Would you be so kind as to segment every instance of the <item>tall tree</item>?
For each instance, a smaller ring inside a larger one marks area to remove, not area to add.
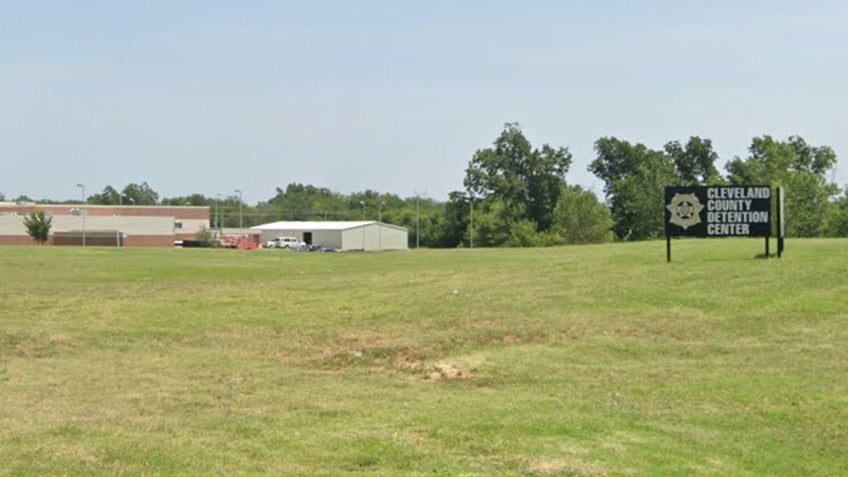
[[[495,195],[488,200],[484,207],[475,207],[472,231],[470,222],[466,238],[470,245],[473,233],[473,242],[475,246],[487,247],[506,246],[535,246],[534,240],[528,237],[528,224],[530,232],[534,232],[534,225],[510,204]],[[469,202],[469,214],[471,205]]]
[[[469,227],[470,215],[469,211],[470,207],[467,196],[462,192],[458,191],[454,191],[449,194],[448,201],[445,203],[443,216],[444,220],[440,236],[437,243],[439,247],[456,247],[462,244],[466,236],[466,232]]]
[[[52,217],[46,214],[44,210],[40,210],[33,212],[24,218],[24,224],[29,235],[37,242],[42,245],[47,242],[52,226]]]
[[[106,186],[102,192],[91,196],[88,198],[87,203],[98,205],[118,205],[121,201],[121,197],[119,192],[111,186]]]
[[[125,186],[122,192],[128,202],[137,205],[156,205],[159,201],[159,194],[154,191],[148,184],[147,182],[139,184],[132,183]]]
[[[199,193],[196,193],[185,196],[181,196],[166,198],[162,198],[160,202],[161,205],[181,206],[214,206],[215,200],[216,199],[207,197]]]
[[[598,243],[607,241],[612,239],[612,232],[613,222],[608,208],[598,200],[595,194],[576,186],[566,186],[561,195],[560,200],[555,211],[555,220],[553,230],[563,243],[569,244],[588,243]]]
[[[688,141],[684,147],[677,141],[668,142],[664,148],[667,155],[671,157],[680,179],[680,185],[716,185],[722,183],[722,178],[715,165],[719,155],[713,149],[711,140],[693,136]]]
[[[613,231],[618,239],[637,240],[660,237],[663,233],[663,217],[664,187],[680,182],[679,175],[670,156],[662,151],[652,150],[641,144],[634,144],[612,137],[605,137],[596,141],[595,146],[597,157],[589,166],[589,170],[605,182],[605,195],[614,220]]]
[[[845,190],[842,196],[833,202],[828,211],[826,220],[825,235],[836,237],[848,237],[848,190]]]
[[[475,153],[467,168],[464,184],[470,196],[476,200],[480,199],[485,208],[491,198],[496,198],[511,214],[510,219],[516,222],[526,219],[532,223],[536,231],[542,232],[550,229],[553,222],[553,212],[565,181],[565,177],[572,161],[572,156],[567,148],[554,148],[546,144],[540,149],[533,149],[517,123],[508,123],[491,148],[479,150]]]
[[[733,184],[763,184],[775,187],[780,186],[786,189],[785,220],[788,237],[810,237],[824,234],[828,215],[828,210],[832,205],[830,199],[838,193],[838,187],[827,180],[828,172],[835,166],[837,159],[833,150],[826,146],[816,147],[808,145],[800,136],[792,136],[786,141],[779,141],[767,135],[753,138],[748,157],[744,159],[737,157],[726,165],[729,181]]]
[[[276,195],[268,200],[268,205],[273,211],[278,220],[309,220],[333,218],[346,218],[351,219],[355,217],[348,215],[351,211],[342,196],[327,189],[299,183],[289,183],[285,189],[277,188]]]

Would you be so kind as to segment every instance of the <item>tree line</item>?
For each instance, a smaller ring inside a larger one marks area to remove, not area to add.
[[[670,141],[661,150],[613,137],[602,137],[593,144],[596,156],[587,168],[604,182],[603,202],[595,193],[565,181],[573,159],[568,149],[545,144],[538,148],[532,146],[517,123],[508,123],[490,147],[476,151],[466,167],[463,190],[451,192],[445,202],[427,197],[402,197],[370,190],[346,194],[311,185],[291,183],[266,200],[253,205],[240,203],[238,195],[206,197],[203,193],[162,199],[147,182],[128,184],[119,191],[111,186],[86,198],[87,203],[105,205],[183,205],[210,206],[211,213],[210,228],[249,226],[284,220],[377,220],[409,228],[410,246],[435,247],[479,246],[540,246],[658,238],[664,236],[664,187],[671,185],[723,185],[756,184],[784,187],[786,194],[786,228],[789,237],[848,236],[848,194],[827,179],[836,166],[837,156],[829,146],[812,146],[796,135],[782,141],[768,136],[754,137],[745,157],[736,157],[726,163],[724,175],[717,169],[718,156],[710,139],[693,136],[684,142]]]

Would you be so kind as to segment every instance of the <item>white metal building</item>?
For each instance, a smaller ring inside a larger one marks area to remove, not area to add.
[[[318,245],[339,250],[400,250],[408,248],[408,232],[406,228],[375,221],[282,221],[252,227],[250,231],[260,231],[262,244],[276,237],[295,237],[311,245]]]

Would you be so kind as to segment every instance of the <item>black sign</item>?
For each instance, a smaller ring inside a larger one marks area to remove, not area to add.
[[[690,187],[666,187],[665,192],[665,236],[724,237],[732,236],[755,237],[767,237],[771,235],[771,198],[772,192],[770,186],[694,186]]]

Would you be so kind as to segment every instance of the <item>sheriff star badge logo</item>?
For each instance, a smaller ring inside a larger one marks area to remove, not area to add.
[[[700,213],[704,208],[695,194],[678,194],[677,192],[666,207],[671,213],[670,223],[677,225],[683,228],[684,230],[701,222]]]

